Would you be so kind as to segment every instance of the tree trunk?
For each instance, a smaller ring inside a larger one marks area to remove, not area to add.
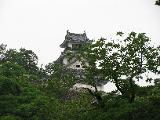
[[[123,96],[125,94],[124,90],[122,90],[118,82],[118,79],[116,78],[113,80],[115,81],[115,85],[118,91],[120,91]]]
[[[87,87],[88,92],[94,97],[96,98],[98,104],[102,109],[104,106],[103,100],[101,96],[98,92],[98,91],[95,90],[95,92],[92,91],[88,88]]]
[[[130,87],[128,99],[129,99],[129,103],[133,103],[135,99],[135,87],[133,83],[132,76],[129,80]]]

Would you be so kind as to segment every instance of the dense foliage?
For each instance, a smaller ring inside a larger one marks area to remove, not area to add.
[[[92,44],[87,44],[80,52],[76,52],[79,59],[84,58],[82,59],[89,62],[84,65],[86,71],[84,77],[84,81],[88,84],[92,85],[95,89],[94,91],[89,89],[82,89],[78,91],[71,89],[76,82],[76,78],[73,72],[67,69],[60,64],[54,63],[50,63],[43,68],[39,68],[37,64],[38,62],[38,57],[33,51],[22,48],[20,50],[12,49],[7,49],[7,46],[3,44],[0,45],[0,120],[160,120],[160,84],[159,79],[155,79],[155,84],[151,86],[141,87],[135,83],[136,81],[144,79],[142,74],[149,71],[159,75],[160,57],[160,48],[152,46],[150,43],[150,39],[142,33],[138,34],[132,31],[125,39],[120,42],[112,41],[101,39]],[[115,83],[117,90],[107,93],[101,92],[97,90],[97,82],[107,82],[109,81]],[[116,33],[123,38],[123,33],[121,32]],[[154,81],[148,77],[146,80]],[[125,75],[126,79],[120,78]]]
[[[160,0],[156,0],[155,5],[156,5],[160,6]]]
[[[120,38],[116,40],[110,40],[101,38],[94,43],[90,44],[90,43],[87,45],[83,47],[77,56],[81,56],[82,60],[88,60],[88,64],[84,65],[86,69],[85,82],[91,85],[95,88],[95,92],[89,92],[92,94],[96,97],[99,102],[102,101],[100,97],[100,95],[97,90],[97,83],[101,82],[102,80],[107,82],[108,81],[115,83],[115,84],[117,88],[121,93],[123,97],[127,98],[130,103],[134,102],[136,95],[136,90],[137,86],[135,82],[138,81],[146,80],[147,81],[151,81],[153,77],[149,77],[149,72],[155,74],[155,75],[160,74],[159,66],[160,66],[159,62],[160,54],[160,48],[159,46],[155,47],[156,46],[151,45],[150,40],[144,33],[140,33],[138,34],[134,32],[132,32],[124,38],[125,37],[122,32],[118,32],[117,35],[121,37]],[[145,74],[148,77],[144,78]]]

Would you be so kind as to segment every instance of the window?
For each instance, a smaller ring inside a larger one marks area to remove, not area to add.
[[[76,65],[77,68],[80,68],[80,65]]]

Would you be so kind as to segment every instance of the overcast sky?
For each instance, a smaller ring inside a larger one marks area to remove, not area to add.
[[[122,31],[128,34],[130,31],[141,32],[145,32],[155,43],[160,44],[160,7],[154,5],[155,0],[0,0],[0,44],[3,43],[8,45],[8,48],[14,48],[18,49],[22,47],[33,50],[37,54],[39,58],[39,64],[46,64],[55,60],[58,58],[62,50],[58,47],[63,41],[66,34],[66,30],[69,29],[70,32],[81,33],[86,32],[89,39],[96,39],[102,37],[106,37],[114,34],[118,31]]]

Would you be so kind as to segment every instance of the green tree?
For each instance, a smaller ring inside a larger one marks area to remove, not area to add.
[[[56,99],[54,97],[50,98],[42,92],[35,86],[31,84],[27,81],[24,79],[7,78],[3,76],[0,76],[0,120],[6,119],[21,120],[45,120],[58,119],[57,112],[56,114],[58,104]]]
[[[15,80],[15,79],[12,78],[12,79],[4,77],[5,76],[0,76],[0,95],[9,95],[10,94],[15,95],[19,95],[21,93],[21,89],[19,85]]]
[[[18,51],[14,49],[10,49],[5,52],[4,57],[2,61],[4,62],[9,61],[13,63],[17,64],[21,66],[23,66],[27,73],[28,72],[30,74],[35,74],[38,69],[37,65],[38,61],[38,58],[35,53],[31,50],[27,50],[23,48],[22,48]]]
[[[75,83],[76,80],[74,79],[76,79],[74,75],[73,76],[73,71],[64,67],[62,64],[56,63],[54,64],[49,64],[50,72],[48,80],[47,80],[45,85],[47,86],[46,88],[49,94],[51,94],[59,98],[64,97],[67,91],[71,88],[72,88]],[[47,69],[48,72],[48,67],[46,67]]]
[[[87,49],[84,49],[82,56],[83,58],[87,59],[89,64],[86,67],[86,72],[90,74],[86,76],[91,78],[85,80],[89,81],[88,80],[93,82],[92,85],[96,82],[94,78],[96,76],[102,76],[103,79],[109,81],[107,80],[114,82],[117,88],[122,94],[124,96],[128,98],[129,102],[133,102],[135,98],[136,90],[135,92],[136,87],[135,80],[139,80],[143,77],[142,74],[148,71],[150,71],[156,74],[159,73],[158,68],[159,65],[157,61],[159,57],[160,51],[159,47],[156,48],[150,45],[150,39],[143,33],[138,34],[134,32],[131,32],[126,39],[125,39],[121,41],[108,41],[104,39],[101,39],[97,41],[89,47],[87,45]],[[121,33],[117,33],[122,37],[123,37]],[[122,79],[123,76],[125,76],[125,79]],[[150,78],[147,79],[150,80]]]
[[[158,67],[159,65],[157,61],[159,56],[159,48],[154,48],[156,47],[151,46],[150,40],[144,33],[136,34],[135,32],[131,32],[128,37],[124,40],[125,44],[124,46],[121,46],[121,56],[123,59],[121,66],[123,74],[126,75],[127,78],[129,82],[129,101],[132,102],[134,101],[135,95],[135,88],[134,81],[137,80],[143,79],[143,78],[142,74],[147,72],[150,71],[156,74],[157,72],[158,74]],[[152,80],[149,78],[147,78],[147,80]]]
[[[103,108],[104,106],[104,104],[102,99],[101,92],[97,90],[99,89],[97,87],[100,81],[98,80],[103,79],[103,74],[101,74],[101,69],[97,68],[97,63],[98,57],[97,50],[96,46],[98,45],[89,43],[85,45],[83,49],[80,53],[80,56],[82,57],[77,56],[83,61],[83,64],[85,69],[84,80],[85,84],[89,84],[89,85],[93,86],[94,89],[92,90],[88,88],[87,89],[90,94],[91,95],[95,98],[97,103],[100,108]]]
[[[5,62],[0,65],[0,75],[2,75],[9,78],[17,78],[21,77],[26,74],[26,72],[24,68],[23,67],[16,64],[12,63],[8,61],[9,62]]]
[[[155,2],[155,6],[156,5],[160,6],[160,0],[158,0]]]
[[[22,48],[18,51],[15,49],[13,49],[5,50],[2,55],[1,63],[10,63],[10,65],[12,64],[23,67],[25,69],[26,73],[27,74],[25,74],[29,81],[33,83],[38,85],[42,84],[42,80],[43,82],[46,78],[46,75],[44,70],[43,68],[39,68],[37,65],[38,61],[38,58],[36,54],[31,50],[27,50],[23,48]]]

